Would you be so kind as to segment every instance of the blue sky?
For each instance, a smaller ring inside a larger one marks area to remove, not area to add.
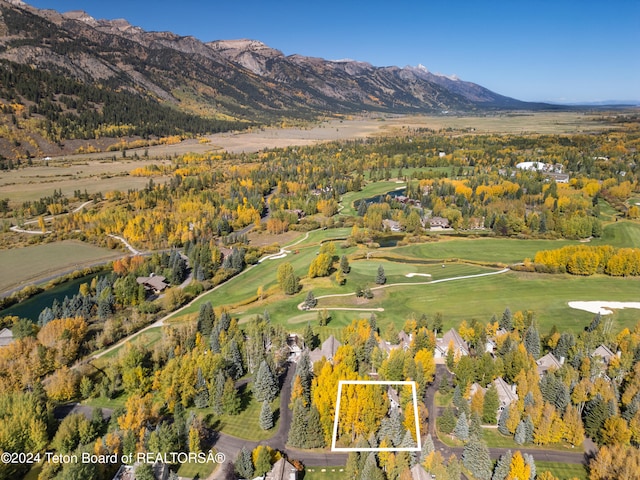
[[[83,9],[96,18],[125,18],[133,24],[150,31],[172,31],[181,35],[192,35],[204,41],[222,39],[253,38],[284,52],[333,59],[351,58],[381,66],[395,65],[400,66],[423,64],[431,71],[452,75],[477,83],[501,94],[528,101],[584,102],[610,100],[640,100],[640,0],[488,0],[334,1],[184,0],[180,1],[158,0],[26,0],[33,6],[64,11]]]

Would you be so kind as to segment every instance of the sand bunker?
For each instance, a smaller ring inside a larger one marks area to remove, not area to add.
[[[640,309],[640,302],[623,302],[601,301],[574,301],[568,303],[571,308],[578,309],[594,313],[599,313],[602,315],[608,315],[613,313],[611,309],[618,309],[631,308]]]
[[[412,278],[416,276],[426,277],[430,277],[432,276],[431,274],[419,273],[409,273],[405,275],[408,278]]]

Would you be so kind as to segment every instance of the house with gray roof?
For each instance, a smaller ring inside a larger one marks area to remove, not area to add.
[[[464,341],[457,331],[453,328],[445,333],[442,338],[436,339],[436,348],[434,354],[435,358],[445,358],[448,352],[450,345],[453,346],[455,356],[464,356],[469,355],[469,347],[466,341]]]
[[[550,352],[536,361],[538,374],[541,377],[549,371],[557,370],[561,368],[564,362],[564,358],[558,359]]]
[[[298,470],[289,462],[284,458],[282,458],[273,465],[271,470],[267,472],[264,478],[266,480],[298,480]]]
[[[309,356],[311,362],[315,362],[321,360],[324,356],[329,362],[333,362],[333,358],[339,347],[343,346],[332,334],[321,346],[320,348],[317,348],[312,351]]]
[[[612,358],[616,356],[606,345],[602,344],[596,348],[591,355],[591,357],[601,357],[604,363],[604,364],[608,365]]]
[[[0,332],[0,347],[3,347],[9,345],[13,340],[13,335],[12,331],[8,328],[3,328]]]

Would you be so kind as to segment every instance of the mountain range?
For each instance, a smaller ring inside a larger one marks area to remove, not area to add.
[[[16,65],[28,66],[31,70],[50,75],[40,83],[59,77],[83,85],[135,96],[150,102],[201,118],[250,122],[266,122],[288,118],[311,118],[323,115],[369,112],[420,113],[459,112],[477,112],[499,109],[537,109],[551,106],[519,101],[493,92],[477,84],[429,72],[425,67],[377,67],[368,63],[349,60],[335,61],[297,55],[287,55],[256,40],[222,40],[205,43],[193,37],[180,36],[170,32],[148,32],[123,20],[97,20],[81,10],[64,13],[34,8],[18,0],[0,0],[0,71]],[[101,109],[100,99],[83,104],[82,109]],[[0,91],[0,101],[9,102],[25,98],[5,98],[15,92]],[[79,111],[67,105],[59,107],[72,116]],[[51,103],[59,105],[59,93],[51,94]],[[28,74],[22,68],[20,79]]]

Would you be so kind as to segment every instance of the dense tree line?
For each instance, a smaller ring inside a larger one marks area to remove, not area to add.
[[[144,138],[186,134],[202,134],[244,128],[246,124],[205,118],[185,113],[160,103],[154,99],[135,94],[127,90],[118,91],[104,86],[85,84],[61,75],[2,60],[0,64],[0,97],[8,101],[23,104],[27,101],[30,106],[25,111],[25,115],[42,119],[41,129],[50,140],[61,142],[67,139],[90,139],[102,136],[136,135]]]

